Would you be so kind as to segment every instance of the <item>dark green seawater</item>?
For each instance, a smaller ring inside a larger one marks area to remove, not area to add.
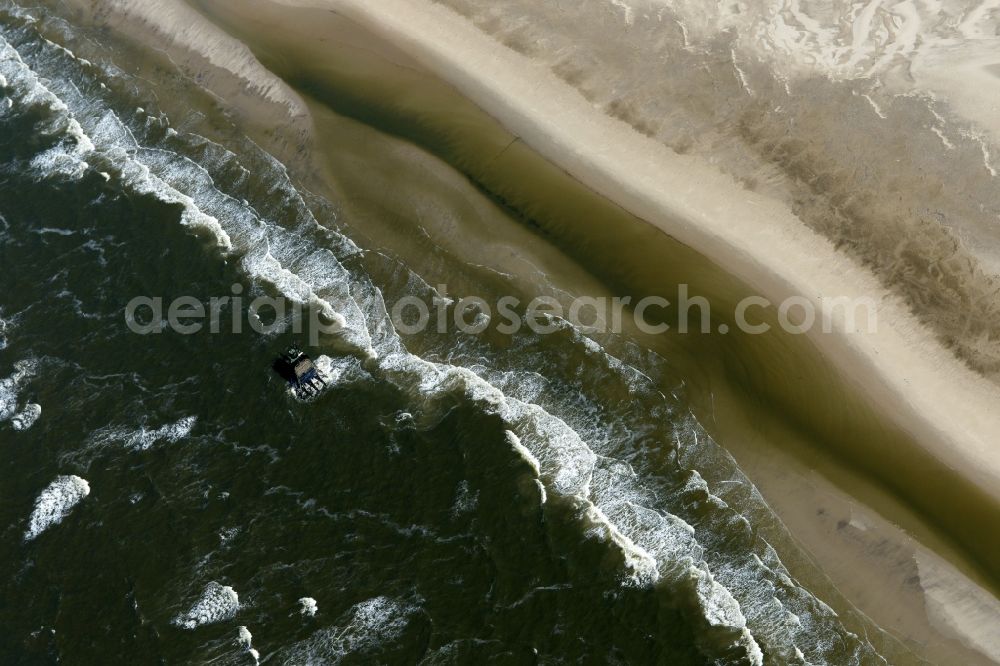
[[[159,111],[151,82],[124,74],[98,40],[44,13],[3,2],[0,16],[0,379],[0,490],[0,664],[292,663],[483,664],[585,663],[674,664],[810,663],[875,664],[897,647],[859,618],[841,618],[792,579],[759,529],[777,530],[773,516],[731,460],[690,416],[670,363],[618,339],[591,341],[562,321],[553,335],[425,333],[399,338],[386,316],[386,304],[412,294],[429,301],[434,291],[395,259],[357,247],[335,204],[296,189],[280,165],[230,126],[218,128],[203,115],[172,119]],[[276,354],[304,337],[291,332],[262,335],[249,330],[244,303],[258,295],[280,296],[343,315],[347,329],[306,349],[315,357],[329,357],[330,389],[310,404],[293,400],[269,366]],[[230,295],[240,287],[244,304],[224,307],[222,321],[242,319],[244,332],[134,334],[125,323],[125,306],[135,296],[210,298]],[[65,509],[59,519],[30,524],[38,497]],[[69,475],[85,480],[90,493],[72,505]],[[24,428],[29,404],[42,406],[38,420]],[[316,614],[302,613],[302,598],[316,600]],[[103,59],[73,55],[84,46]],[[252,653],[238,627],[252,633]]]

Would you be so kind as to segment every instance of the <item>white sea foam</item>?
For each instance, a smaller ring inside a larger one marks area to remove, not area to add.
[[[514,432],[507,430],[505,435],[509,444],[529,465],[537,476],[541,476],[541,469],[539,461],[535,457],[528,449],[521,444],[520,440]]]
[[[317,602],[314,598],[308,597],[303,597],[298,600],[300,607],[300,614],[310,617],[314,617],[318,610]]]
[[[675,583],[693,580],[692,594],[702,611],[701,616],[709,626],[723,626],[732,631],[734,642],[742,646],[751,663],[763,663],[754,657],[762,652],[748,629],[736,599],[711,577],[690,526],[673,516],[668,517],[621,500],[643,496],[641,492],[630,489],[639,485],[635,473],[625,466],[619,466],[617,475],[603,474],[595,486],[595,473],[599,471],[598,457],[566,422],[537,405],[511,397],[469,370],[459,367],[432,363],[404,352],[391,352],[379,356],[378,366],[383,376],[410,393],[416,399],[429,403],[442,394],[458,391],[481,405],[485,411],[499,415],[508,427],[507,441],[538,473],[543,498],[550,496],[575,499],[583,502],[587,533],[603,540],[622,553],[625,579],[632,585],[652,586],[668,571]],[[541,386],[527,382],[528,390],[538,396]],[[688,565],[678,570],[676,557]]]
[[[90,166],[82,157],[94,150],[94,146],[77,120],[62,101],[47,88],[24,62],[17,51],[0,36],[0,75],[4,80],[4,87],[13,89],[11,98],[26,106],[37,105],[46,107],[58,115],[63,125],[64,139],[62,143],[39,154],[32,159],[30,168],[42,175],[54,175],[78,180]]]
[[[315,358],[315,365],[317,370],[327,385],[334,386],[344,381],[348,381],[359,376],[363,371],[355,358],[339,356],[335,358],[325,355],[321,355]]]
[[[238,628],[237,642],[254,660],[254,664],[259,664],[260,657],[259,653],[252,645],[252,635],[246,626],[240,626]]]
[[[233,251],[233,242],[217,218],[202,211],[193,198],[169,185],[159,176],[153,173],[147,165],[135,159],[128,158],[120,163],[120,173],[123,183],[131,187],[138,193],[153,196],[165,203],[182,206],[181,223],[186,226],[206,231],[214,237],[218,246],[225,252]],[[116,116],[110,110],[102,121],[102,126],[116,125],[127,131]],[[102,143],[102,147],[108,144]]]
[[[625,526],[633,528],[627,534],[596,505],[592,503],[591,484],[597,457],[565,422],[536,405],[511,398],[466,369],[432,364],[421,359],[403,354],[390,354],[381,356],[381,368],[398,383],[416,384],[424,400],[443,391],[462,390],[472,399],[484,403],[487,409],[501,415],[510,428],[507,435],[509,443],[539,474],[543,499],[550,493],[557,496],[578,498],[590,506],[585,513],[592,526],[591,531],[618,549],[623,555],[628,578],[635,585],[653,585],[660,577],[660,561],[633,539],[638,535],[655,544],[654,533],[642,530],[638,522]],[[729,597],[730,606],[738,606],[737,601]],[[685,533],[689,538],[692,531],[687,525]],[[700,550],[694,549],[693,556],[700,555]]]
[[[176,443],[189,436],[197,421],[197,416],[185,416],[172,423],[165,424],[157,428],[149,428],[142,426],[135,428],[128,428],[108,426],[99,430],[93,434],[91,440],[98,444],[115,443],[121,443],[127,448],[137,451],[147,450],[158,442]]]
[[[351,294],[351,277],[330,250],[316,247],[315,240],[307,235],[314,230],[322,231],[295,189],[288,185],[285,193],[303,214],[306,224],[292,231],[259,216],[247,201],[235,199],[218,188],[207,168],[187,157],[164,149],[140,146],[130,129],[110,109],[102,108],[98,100],[83,99],[77,87],[56,77],[45,81],[63,96],[62,100],[42,83],[13,47],[4,41],[0,58],[0,69],[12,84],[18,87],[16,96],[20,104],[45,106],[59,116],[63,123],[64,144],[36,157],[31,167],[44,177],[75,177],[86,168],[81,156],[95,152],[112,168],[101,172],[111,177],[115,172],[127,188],[181,207],[181,224],[210,232],[224,253],[241,255],[241,265],[249,277],[278,291],[284,296],[323,313],[326,326],[339,329],[335,339],[340,340],[347,351],[369,358],[374,352],[362,314]],[[204,139],[219,152],[207,161],[237,159],[221,146]],[[351,254],[360,251],[353,244],[341,238],[340,249]],[[77,109],[79,116],[74,116],[67,102]],[[273,167],[285,170],[271,158]]]
[[[14,363],[14,373],[6,378],[0,380],[0,422],[10,419],[18,413],[17,407],[19,394],[21,389],[28,379],[34,376],[37,370],[37,362],[31,358]],[[29,409],[26,407],[27,413],[23,413],[22,422],[30,419],[33,408]],[[34,418],[25,426],[27,427],[34,423]],[[40,414],[40,407],[37,412]],[[36,419],[38,414],[34,414]]]
[[[17,405],[17,385],[12,376],[4,379],[0,381],[0,422],[9,419],[16,413]]]
[[[414,608],[397,600],[381,596],[357,604],[351,609],[346,623],[321,629],[308,638],[281,651],[276,657],[281,663],[300,664],[338,664],[348,655],[370,651],[398,639],[407,627]]]
[[[28,403],[23,409],[11,418],[11,423],[14,430],[23,431],[31,428],[36,422],[41,414],[41,406],[36,403]]]
[[[350,276],[331,251],[324,248],[317,249],[313,241],[261,218],[247,202],[237,200],[218,189],[208,171],[202,166],[185,157],[162,150],[141,149],[139,153],[146,175],[156,171],[157,177],[168,189],[168,196],[179,197],[187,206],[189,223],[212,229],[228,252],[241,253],[240,267],[250,278],[274,289],[286,298],[321,312],[330,331],[337,329],[337,337],[345,342],[348,350],[369,356],[371,344],[363,318],[350,292]],[[160,187],[149,175],[147,180]]]
[[[62,147],[55,147],[37,155],[30,161],[30,167],[35,171],[50,176],[55,176],[66,179],[77,180],[83,177],[90,165],[79,157],[72,149],[68,151]]]
[[[68,516],[72,509],[90,493],[90,487],[87,481],[77,476],[70,475],[58,477],[45,488],[36,499],[24,538],[27,542],[34,539],[51,527],[60,523]]]
[[[194,629],[203,625],[225,621],[234,618],[239,609],[239,596],[231,586],[224,586],[212,580],[204,589],[201,596],[188,611],[175,617],[173,623],[177,626],[187,629]]]
[[[458,516],[475,511],[478,506],[479,496],[478,491],[472,491],[468,482],[464,480],[459,483],[451,512],[453,516]]]
[[[227,251],[232,250],[232,243],[216,218],[202,213],[193,198],[171,187],[145,165],[134,158],[139,148],[132,134],[110,109],[92,121],[91,136],[85,132],[78,118],[73,115],[64,101],[51,92],[24,62],[18,52],[0,37],[0,70],[19,88],[15,96],[20,104],[44,106],[63,115],[64,131],[64,143],[37,155],[31,162],[31,166],[40,176],[78,179],[90,166],[82,157],[97,151],[110,158],[120,171],[123,181],[139,193],[154,196],[167,203],[177,204],[182,207],[182,223],[192,227],[204,229],[215,236],[220,247]],[[103,172],[107,181],[111,174]]]

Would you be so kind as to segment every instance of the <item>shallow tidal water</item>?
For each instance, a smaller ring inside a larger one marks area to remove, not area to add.
[[[110,47],[105,62],[74,56],[74,46],[101,38],[8,2],[0,6],[0,378],[9,377],[0,397],[13,413],[0,426],[0,563],[0,663],[588,663],[915,663],[917,659],[858,613],[839,614],[790,575],[782,560],[804,560],[751,484],[691,414],[682,377],[667,359],[611,336],[593,341],[563,322],[555,335],[395,334],[385,306],[409,294],[429,300],[435,290],[400,260],[366,248],[341,205],[296,187],[276,160],[207,111],[176,119],[158,110],[156,86],[121,70]],[[342,314],[347,331],[306,350],[330,358],[331,389],[309,405],[292,400],[270,366],[275,355],[301,338],[292,333],[262,336],[247,330],[245,303],[255,295],[281,296]],[[245,300],[222,313],[244,321],[244,332],[136,335],[125,326],[124,306],[134,296],[231,296],[236,290]],[[31,527],[40,495],[66,510]],[[10,419],[34,403],[42,408],[36,422],[18,431]],[[89,493],[70,502],[66,475],[85,479]]]

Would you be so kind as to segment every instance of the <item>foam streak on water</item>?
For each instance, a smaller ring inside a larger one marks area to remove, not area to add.
[[[291,646],[276,655],[279,663],[314,664],[336,664],[341,662],[347,655],[363,653],[395,640],[404,630],[414,609],[398,600],[385,597],[376,597],[357,604],[349,612],[343,623],[320,630],[307,639]]]
[[[0,423],[10,420],[12,427],[16,430],[27,430],[36,422],[42,412],[39,404],[29,403],[18,409],[20,392],[23,387],[37,372],[37,362],[32,359],[15,362],[14,373],[4,379],[0,379]]]
[[[35,502],[34,508],[28,521],[28,527],[24,535],[26,541],[34,540],[45,531],[62,522],[70,513],[76,505],[89,495],[90,487],[87,481],[77,476],[59,476],[40,493]]]
[[[194,629],[200,626],[234,618],[240,607],[238,594],[232,587],[222,585],[218,582],[212,581],[204,588],[199,599],[185,612],[175,617],[174,624],[187,629]]]
[[[101,430],[94,434],[93,438],[95,444],[120,443],[131,450],[140,451],[148,449],[159,442],[175,443],[189,436],[198,418],[194,416],[186,416],[173,423],[166,424],[156,428],[148,428],[144,425],[137,428],[109,427]]]
[[[260,656],[259,652],[252,647],[252,635],[245,625],[238,628],[238,636],[237,641],[252,658],[255,664],[259,664]]]

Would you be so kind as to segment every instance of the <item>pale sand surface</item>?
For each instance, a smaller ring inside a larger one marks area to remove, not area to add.
[[[589,109],[586,102],[520,57],[495,45],[440,8],[420,5],[427,14],[407,14],[415,4],[388,2],[379,7],[337,3],[374,29],[394,29],[393,37],[408,52],[491,111],[532,146],[571,171],[573,175],[726,266],[769,297],[790,293],[823,294],[880,293],[875,283],[773,203],[751,195],[706,167],[649,145],[628,128]],[[956,363],[891,302],[883,302],[882,329],[876,337],[819,336],[819,347],[837,356],[839,366],[940,459],[955,465],[990,491],[998,492],[996,458],[989,453],[989,434],[1000,432],[986,402],[995,396],[991,388]],[[933,573],[950,581],[928,592],[929,607],[899,620],[901,633],[920,636],[922,613],[933,613],[936,625],[965,612],[962,631],[970,632],[970,618],[984,617],[991,599],[928,551],[878,516],[859,508],[828,482],[791,460],[757,462],[735,453],[800,540],[815,556],[835,580],[859,575],[858,568],[884,571],[886,557],[874,547],[889,540],[906,555],[899,560],[920,562],[922,584]],[[877,598],[859,604],[878,620],[891,625],[891,607],[880,613]],[[835,505],[829,521],[819,521],[806,514],[825,502]],[[849,530],[836,528],[851,505],[865,517],[848,519]],[[792,261],[782,266],[766,265],[776,253]],[[943,591],[964,588],[961,605]],[[988,633],[977,641],[981,647],[988,647]],[[725,224],[736,215],[742,225]],[[874,589],[892,589],[896,580]],[[940,412],[950,412],[952,417],[939,420]],[[877,584],[877,574],[863,577]]]
[[[993,442],[1000,430],[1000,415],[992,408],[1000,398],[998,388],[961,365],[924,330],[907,311],[885,295],[877,281],[804,226],[782,204],[747,191],[700,159],[680,155],[649,141],[623,123],[598,112],[572,88],[530,60],[489,39],[455,13],[432,3],[390,0],[374,4],[347,1],[319,2],[305,0],[287,5],[332,7],[387,37],[499,119],[513,133],[581,181],[726,268],[773,302],[801,293],[820,306],[821,297],[881,298],[878,332],[839,331],[834,334],[812,333],[814,342],[856,386],[945,466],[957,469],[995,501],[1000,502],[1000,458]]]
[[[754,191],[785,203],[799,220],[874,273],[882,285],[901,298],[942,343],[990,380],[1000,384],[1000,306],[996,268],[1000,259],[1000,202],[993,156],[1000,153],[981,128],[963,117],[957,97],[928,89],[923,75],[933,59],[938,72],[954,77],[968,65],[970,53],[996,58],[990,41],[964,36],[970,32],[989,32],[997,12],[972,12],[959,0],[934,3],[792,2],[774,0],[746,3],[638,0],[586,3],[568,10],[561,2],[527,0],[435,0],[460,14],[484,33],[549,70],[599,109],[678,153],[700,157]],[[966,100],[979,99],[983,111],[991,105],[989,86],[964,85]]]

